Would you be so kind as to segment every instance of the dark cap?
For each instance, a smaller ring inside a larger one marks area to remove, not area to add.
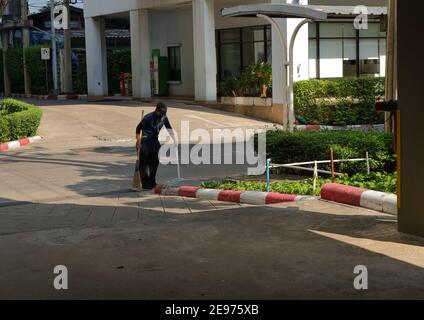
[[[167,113],[167,107],[164,103],[160,102],[159,102],[156,107],[156,111],[158,111],[162,113],[164,115],[168,114]]]

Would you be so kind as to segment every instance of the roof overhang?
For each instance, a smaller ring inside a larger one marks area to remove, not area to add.
[[[221,9],[221,15],[224,17],[255,17],[259,14],[265,15],[274,18],[304,18],[319,21],[323,21],[327,20],[327,13],[321,10],[317,10],[307,6],[302,5],[280,4],[253,4],[249,5],[240,5],[228,8]]]
[[[327,13],[328,16],[332,18],[345,18],[343,17],[349,18],[357,16],[359,13],[365,13],[369,16],[374,17],[384,16],[387,15],[388,11],[387,7],[383,7],[369,6],[363,7],[367,11],[363,12],[356,6],[342,6],[320,5],[310,5],[309,7],[313,9],[321,11]]]

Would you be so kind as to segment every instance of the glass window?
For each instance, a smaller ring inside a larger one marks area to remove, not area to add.
[[[343,35],[343,24],[341,23],[321,23],[320,26],[320,37],[323,38],[341,38]]]
[[[243,43],[243,66],[245,67],[249,65],[266,59],[265,54],[265,49],[264,42],[246,42],[248,43]]]
[[[225,80],[240,73],[243,69],[249,65],[263,60],[270,61],[271,49],[271,27],[268,25],[257,26],[241,28],[217,30],[217,55],[219,63],[219,80]]]
[[[264,41],[264,28],[262,27],[256,27],[252,28],[243,28],[242,31],[243,42],[247,42]]]
[[[172,81],[181,81],[181,47],[179,46],[176,46],[172,47],[168,47],[169,72],[169,80]]]
[[[349,22],[347,23],[343,23],[342,26],[343,31],[342,31],[344,39],[345,38],[356,38],[357,34],[357,31],[354,26],[353,22]]]
[[[379,43],[380,47],[379,51],[380,55],[380,76],[384,77],[386,73],[386,49],[386,39],[379,39]]]
[[[372,59],[379,59],[379,40],[377,39],[360,39],[360,58],[361,60]]]
[[[266,37],[268,41],[271,41],[272,37],[272,35],[271,26],[269,25],[267,26],[266,27]]]
[[[359,32],[361,38],[384,37],[385,35],[385,33],[380,32],[380,24],[378,23],[369,23],[368,25],[368,29],[361,29]]]
[[[221,79],[225,80],[240,73],[241,69],[240,58],[240,44],[238,43],[236,44],[227,44],[221,45],[220,62],[221,60]]]
[[[343,43],[342,39],[322,39],[320,42],[320,75],[322,78],[326,78],[343,77]]]
[[[343,42],[343,59],[346,60],[355,60],[357,59],[356,40],[354,39],[344,39]]]
[[[229,43],[240,42],[240,29],[223,29],[225,30],[221,30],[221,43]]]
[[[320,23],[320,37],[323,38],[352,38],[356,37],[356,30],[352,22],[349,22],[345,23]]]
[[[309,28],[309,38],[316,38],[317,34],[316,35],[317,27],[317,23],[309,23],[308,30]]]
[[[317,78],[317,40],[315,39],[310,39],[309,42],[309,78]]]

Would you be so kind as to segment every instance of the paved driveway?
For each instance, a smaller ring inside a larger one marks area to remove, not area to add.
[[[312,201],[271,206],[249,206],[128,192],[134,164],[133,132],[141,109],[133,102],[115,106],[111,103],[74,105],[70,103],[55,105],[46,102],[41,133],[45,138],[42,142],[17,151],[0,155],[1,182],[0,189],[0,298],[38,298],[69,299],[73,298],[198,299],[221,299],[348,298],[359,299],[424,298],[424,240],[397,233],[396,217],[367,210],[320,201]],[[185,119],[193,119],[192,127],[205,128],[244,126],[260,128],[270,124],[201,107],[176,104],[170,114],[175,124]],[[184,166],[182,175],[193,178],[220,176],[245,172],[245,166],[206,166]],[[69,291],[53,290],[53,268],[63,264],[69,269]],[[369,274],[369,290],[359,292],[353,288],[354,268],[359,265],[367,266]],[[160,168],[160,180],[165,181],[175,177],[176,167],[169,166]]]
[[[0,202],[21,201],[43,201],[111,192],[121,192],[127,190],[130,186],[136,158],[135,145],[135,129],[141,117],[141,111],[150,112],[154,110],[153,105],[142,105],[131,101],[95,104],[64,102],[48,102],[42,101],[44,115],[39,132],[44,138],[42,142],[26,147],[18,151],[0,154],[0,160],[2,172],[2,183],[0,187]],[[180,138],[180,149],[187,145],[191,150],[194,143],[199,143],[198,138],[181,134],[181,126],[188,123],[190,129],[201,129],[211,133],[216,129],[242,130],[272,127],[272,124],[233,114],[217,111],[200,106],[175,103],[170,106],[169,117]],[[198,179],[243,174],[247,173],[247,165],[192,165],[182,165],[182,176],[187,179]],[[177,177],[177,168],[173,165],[159,167],[158,179],[161,183]],[[245,140],[246,135],[237,135],[233,141]],[[166,141],[166,133],[162,132],[161,138]],[[236,148],[231,144],[235,158]],[[210,158],[214,157],[212,146]],[[222,159],[224,156],[224,147],[222,147]]]

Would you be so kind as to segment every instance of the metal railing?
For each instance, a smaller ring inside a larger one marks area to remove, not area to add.
[[[334,182],[334,177],[336,176],[340,177],[345,176],[345,174],[336,172],[334,170],[334,164],[339,163],[362,162],[366,162],[367,166],[367,173],[370,174],[370,162],[369,153],[367,152],[365,158],[352,159],[330,160],[312,161],[287,164],[272,164],[271,159],[267,159],[266,164],[266,182],[267,192],[271,191],[270,190],[270,169],[286,168],[300,170],[304,171],[313,172],[313,190],[316,191],[316,184],[318,177],[318,173],[331,175]],[[320,164],[332,164],[332,171],[323,170],[317,169]],[[314,165],[314,168],[307,167],[303,167],[309,165]]]

